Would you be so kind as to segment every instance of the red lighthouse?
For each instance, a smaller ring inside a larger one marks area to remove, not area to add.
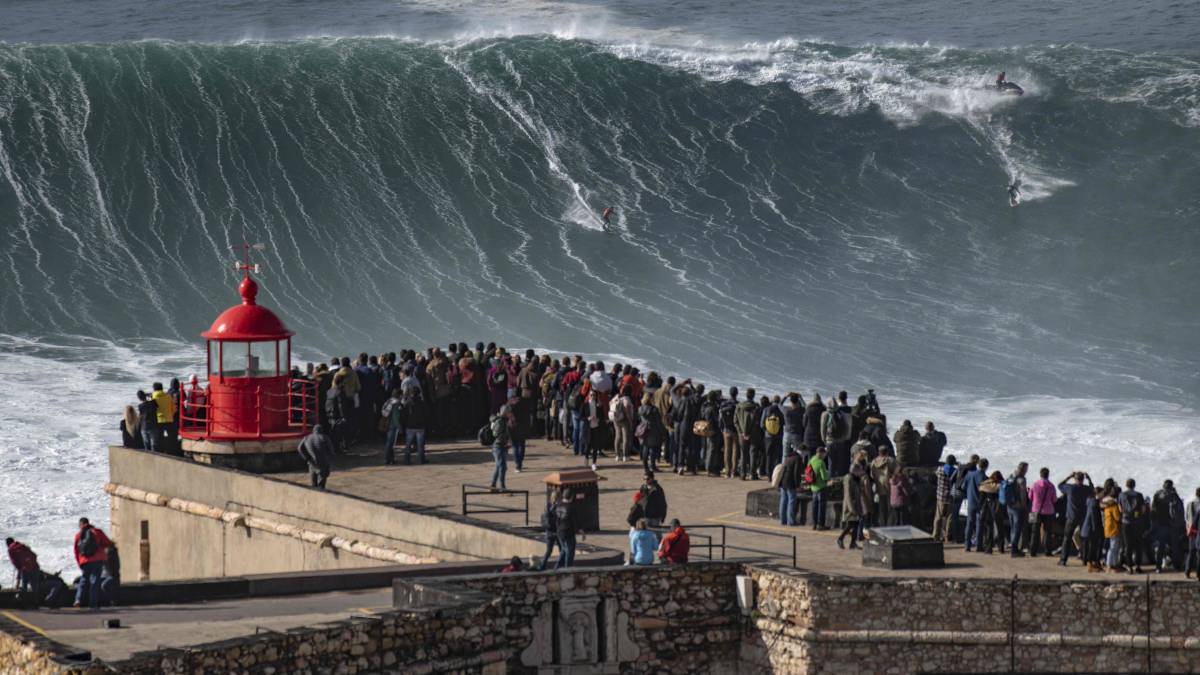
[[[243,302],[224,311],[202,335],[207,341],[207,384],[193,383],[185,387],[182,404],[180,436],[184,439],[184,450],[200,461],[244,465],[243,461],[223,461],[215,455],[234,456],[295,453],[295,439],[307,434],[317,419],[315,389],[311,381],[290,377],[292,332],[272,311],[256,303],[258,285],[249,274],[258,267],[246,263],[237,266],[245,273],[238,288]]]

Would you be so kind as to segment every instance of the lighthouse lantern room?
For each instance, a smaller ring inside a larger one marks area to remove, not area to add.
[[[256,302],[258,285],[249,273],[258,269],[247,261],[236,266],[244,273],[238,288],[243,302],[224,311],[201,336],[207,339],[207,383],[192,382],[184,388],[180,435],[185,439],[223,443],[241,441],[280,441],[297,438],[307,433],[316,421],[316,397],[313,382],[291,376],[291,339],[294,334],[274,313]]]

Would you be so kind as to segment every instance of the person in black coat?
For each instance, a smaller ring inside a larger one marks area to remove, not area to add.
[[[816,448],[824,445],[821,436],[821,417],[826,410],[826,406],[822,402],[819,394],[814,394],[813,400],[806,406],[804,414],[804,444],[810,448]]]

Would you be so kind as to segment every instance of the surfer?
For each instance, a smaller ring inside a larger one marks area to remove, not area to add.
[[[610,219],[614,211],[613,207],[610,206],[605,208],[602,212],[601,216],[606,230],[610,224]]]
[[[1020,204],[1020,180],[1015,180],[1006,188],[1009,196],[1010,206],[1015,208]]]

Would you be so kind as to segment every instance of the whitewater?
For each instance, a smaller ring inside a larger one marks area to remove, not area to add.
[[[630,30],[606,22],[604,30],[496,31],[439,39],[356,37],[0,42],[0,459],[6,467],[0,530],[34,545],[49,569],[69,569],[69,535],[79,514],[107,521],[105,444],[119,442],[118,416],[138,388],[201,370],[199,332],[235,298],[231,246],[246,240],[266,242],[260,299],[296,330],[299,360],[475,340],[601,356],[718,385],[753,386],[766,393],[877,390],[889,419],[938,422],[957,455],[980,453],[1006,472],[1019,459],[1050,468],[1056,478],[1078,467],[1098,477],[1135,475],[1148,490],[1170,476],[1189,494],[1199,484],[1196,335],[1200,260],[1200,61],[1194,53],[1144,52],[1070,44],[966,48],[898,41],[876,44],[793,38],[764,41],[698,38],[696,31]],[[987,86],[1000,69],[1026,89],[1025,97],[1000,96]],[[1003,186],[1020,179],[1027,202],[1009,209]],[[612,230],[604,233],[597,213],[607,205],[617,209]]]

